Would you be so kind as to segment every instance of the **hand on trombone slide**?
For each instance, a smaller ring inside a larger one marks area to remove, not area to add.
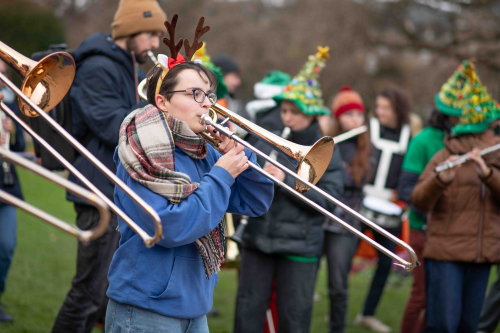
[[[249,167],[248,160],[245,154],[243,145],[239,145],[228,137],[224,136],[221,137],[219,133],[210,126],[206,129],[208,129],[215,139],[219,140],[220,143],[218,147],[219,152],[224,155],[217,161],[215,165],[219,166],[225,169],[235,178]]]

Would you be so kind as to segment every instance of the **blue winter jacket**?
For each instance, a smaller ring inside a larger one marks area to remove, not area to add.
[[[156,210],[162,221],[164,239],[151,248],[146,248],[141,238],[134,232],[118,217],[121,236],[119,248],[115,253],[108,273],[109,285],[107,296],[119,302],[136,306],[166,316],[178,318],[197,318],[211,311],[213,300],[213,290],[218,281],[218,275],[214,274],[207,279],[200,254],[193,243],[197,239],[212,231],[219,223],[226,212],[248,215],[253,217],[262,215],[268,210],[273,198],[273,183],[259,173],[249,168],[235,179],[222,167],[214,166],[221,155],[208,145],[208,156],[201,160],[193,159],[176,147],[175,152],[175,171],[182,172],[190,176],[191,180],[201,184],[196,190],[179,204],[172,204],[166,199],[154,193],[131,178],[124,168],[115,151],[114,160],[117,165],[117,175],[134,191]],[[114,196],[116,205],[149,233],[153,233],[153,225],[146,213],[131,200],[123,191],[116,187]],[[245,149],[246,154],[250,161],[257,164],[256,155]]]
[[[138,71],[134,69],[134,64],[131,52],[126,51],[117,46],[109,36],[101,33],[96,33],[87,38],[75,51],[74,56],[77,66],[76,76],[70,92],[72,115],[72,129],[75,137],[112,172],[116,172],[116,167],[113,161],[113,153],[118,143],[119,133],[119,128],[123,120],[131,111],[146,105],[144,102],[138,103],[136,78],[139,83],[145,76],[142,72],[138,78]],[[114,184],[82,155],[75,157],[74,166],[111,200],[113,199]],[[80,198],[68,193],[67,200],[87,204]],[[68,180],[83,186],[81,182],[71,173]]]

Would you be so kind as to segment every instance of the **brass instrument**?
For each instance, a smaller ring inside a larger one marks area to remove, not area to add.
[[[49,214],[0,189],[0,200],[8,204],[21,209],[33,215],[78,239],[82,244],[87,244],[91,241],[100,237],[106,230],[108,226],[110,218],[109,208],[107,204],[93,193],[73,183],[62,177],[58,176],[46,169],[21,157],[14,153],[0,147],[0,155],[3,158],[53,182],[66,189],[70,192],[78,196],[97,209],[100,215],[100,218],[97,226],[89,230],[81,230]]]
[[[156,211],[134,192],[51,117],[46,113],[56,106],[68,92],[75,76],[75,64],[73,58],[65,52],[56,52],[45,57],[38,63],[22,55],[0,41],[0,57],[24,80],[20,90],[0,72],[0,80],[18,96],[20,110],[25,115],[29,117],[41,116],[55,130],[76,149],[89,160],[114,183],[146,211],[153,221],[155,233],[152,237],[141,228],[100,191],[60,154],[20,119],[13,111],[0,101],[0,108],[21,125],[27,132],[53,155],[66,168],[78,178],[103,201],[135,232],[143,239],[145,246],[150,247],[162,239],[162,228],[161,221]]]
[[[345,228],[370,244],[397,262],[396,265],[400,266],[409,271],[420,264],[414,250],[406,243],[389,233],[354,210],[319,188],[315,184],[324,173],[332,157],[334,143],[332,138],[324,137],[310,147],[302,146],[287,141],[280,137],[261,128],[242,117],[219,105],[216,104],[210,108],[209,113],[202,116],[200,120],[203,124],[212,126],[221,133],[247,148],[274,165],[295,179],[295,190],[249,161],[249,167],[264,175],[330,219],[340,224]],[[331,202],[338,206],[351,215],[405,249],[411,258],[411,262],[408,262],[387,249],[325,209],[301,194],[309,189],[314,190]],[[246,130],[277,150],[296,168],[297,174],[271,158],[237,136],[227,128],[217,122],[218,114],[226,119],[222,122],[231,121]],[[208,134],[202,133],[211,144],[217,146],[219,142]]]

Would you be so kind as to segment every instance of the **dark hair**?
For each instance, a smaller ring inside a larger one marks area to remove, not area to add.
[[[435,109],[434,109],[428,119],[428,126],[441,130],[447,134],[450,134],[453,127],[453,125],[450,121],[450,117],[448,115],[444,114],[439,111]]]
[[[351,174],[353,179],[356,186],[360,187],[364,184],[362,183],[367,181],[371,175],[370,164],[371,145],[369,132],[367,130],[366,132],[359,134],[356,139],[357,150],[355,154],[351,160],[349,165]],[[333,125],[333,132],[332,136],[336,136],[345,132],[345,131],[341,129],[339,120],[337,119]],[[367,125],[366,117],[363,125]]]
[[[200,64],[189,61],[174,66],[165,76],[162,82],[159,90],[159,94],[165,96],[169,102],[173,94],[165,92],[173,91],[178,82],[178,76],[183,70],[190,69],[194,70],[202,77],[202,72],[208,78],[211,90],[215,92],[218,83],[216,75],[211,70]],[[156,98],[155,94],[158,80],[163,71],[161,66],[156,66],[150,70],[147,76],[147,99],[149,104],[156,105],[155,98]]]
[[[409,124],[410,103],[410,99],[407,92],[400,89],[394,86],[388,86],[381,91],[378,95],[387,98],[390,102],[392,107],[396,114],[397,118],[397,126],[402,128],[403,124]]]

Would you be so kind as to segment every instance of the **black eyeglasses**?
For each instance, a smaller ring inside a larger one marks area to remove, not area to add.
[[[185,92],[187,92],[192,91],[193,97],[196,102],[201,103],[205,100],[205,97],[208,97],[209,100],[212,105],[215,105],[217,101],[217,96],[215,92],[205,93],[203,90],[199,89],[185,89],[187,90],[172,91],[168,91],[165,93]]]

